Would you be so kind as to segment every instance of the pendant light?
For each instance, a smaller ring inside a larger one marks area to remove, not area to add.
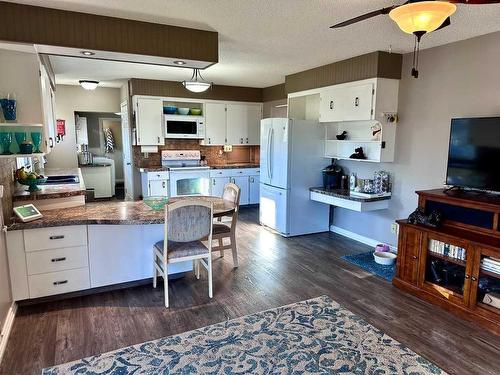
[[[211,88],[213,83],[205,81],[201,75],[201,73],[198,68],[194,68],[193,70],[193,74],[190,80],[188,81],[183,81],[182,83],[184,87],[188,90],[192,92],[199,93],[203,92]]]
[[[434,31],[441,27],[445,22],[456,10],[456,5],[445,1],[410,1],[409,3],[392,9],[389,13],[390,18],[397,23],[400,29],[406,33],[415,35],[415,40],[413,58],[412,76],[418,79],[418,62],[419,48],[421,37],[427,33]]]
[[[85,80],[80,80],[79,83],[85,90],[95,90],[97,87],[99,83],[99,81]]]

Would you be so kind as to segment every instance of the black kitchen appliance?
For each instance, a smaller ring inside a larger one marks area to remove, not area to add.
[[[334,163],[331,164],[331,165],[323,169],[323,187],[326,189],[340,189],[341,187],[343,172],[342,168]]]

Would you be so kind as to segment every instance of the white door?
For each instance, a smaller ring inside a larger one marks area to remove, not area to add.
[[[132,200],[134,196],[133,179],[133,164],[131,141],[131,130],[129,125],[128,110],[128,106],[126,102],[121,103],[121,119],[122,131],[123,153],[123,168],[124,180],[125,198],[128,200]]]
[[[168,180],[149,180],[148,183],[148,196],[168,196],[168,184],[169,186]]]
[[[288,160],[289,138],[289,132],[293,130],[293,120],[289,120],[284,118],[276,118],[272,120],[272,129],[270,137],[270,145],[269,149],[271,150],[268,163],[270,167],[270,185],[284,189],[288,188]]]
[[[243,104],[227,104],[226,109],[227,107],[227,143],[233,145],[244,145],[247,137],[247,125],[248,127],[247,118],[247,105]]]
[[[231,182],[232,182],[237,185],[240,189],[240,205],[248,205],[249,203],[249,180],[248,176],[236,176],[231,178]]]
[[[164,145],[163,124],[163,103],[161,99],[153,98],[137,98],[136,105],[137,145]]]
[[[255,176],[250,176],[248,177],[249,181],[249,204],[259,204],[259,196],[260,196],[259,192],[260,188],[259,179],[259,175],[253,175]]]
[[[205,145],[224,145],[226,142],[226,105],[223,103],[205,103]]]
[[[373,84],[369,84],[359,85],[345,88],[346,96],[346,102],[344,105],[345,112],[344,113],[344,121],[352,121],[369,120],[372,118],[373,98]]]
[[[229,184],[229,178],[227,177],[211,177],[210,195],[220,197],[222,197],[224,189],[224,187],[228,182]]]
[[[260,142],[260,165],[261,175],[260,179],[262,183],[269,185],[271,183],[270,164],[270,157],[271,151],[270,147],[271,133],[273,128],[272,123],[272,119],[268,118],[261,121]]]
[[[328,122],[343,121],[344,119],[345,104],[347,101],[345,98],[346,95],[345,88],[332,88],[322,91],[320,94],[320,104],[319,113],[320,111],[319,120],[321,122]]]
[[[263,110],[261,105],[247,105],[247,137],[244,143],[251,145],[260,145],[260,122],[263,116]]]
[[[55,111],[55,100],[53,91],[50,85],[50,80],[48,76],[44,66],[40,64],[40,78],[41,92],[42,102],[44,121],[44,133],[46,148],[46,153],[50,153],[50,152],[55,145],[56,136]]]
[[[260,198],[259,219],[261,224],[271,228],[281,233],[286,234],[288,230],[287,225],[287,191],[285,190],[261,184],[260,187]]]

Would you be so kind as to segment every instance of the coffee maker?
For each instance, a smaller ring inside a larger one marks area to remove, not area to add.
[[[342,188],[342,179],[344,175],[342,168],[340,166],[336,165],[334,160],[331,165],[327,167],[322,170],[323,176],[323,187],[326,189],[338,189]]]

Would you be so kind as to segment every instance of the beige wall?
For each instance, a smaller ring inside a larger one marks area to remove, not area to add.
[[[99,87],[94,91],[85,90],[79,86],[61,85],[57,85],[56,90],[56,118],[66,120],[66,135],[63,141],[57,143],[54,149],[48,156],[47,168],[72,168],[77,166],[76,135],[74,111],[91,112],[120,112],[120,89]]]
[[[500,116],[500,32],[487,35],[443,46],[421,51],[420,62],[420,76],[417,80],[410,76],[412,58],[410,54],[404,55],[403,66],[403,76],[400,84],[399,97],[399,113],[400,121],[397,127],[395,163],[376,164],[347,161],[340,163],[363,178],[373,177],[373,171],[382,169],[391,171],[394,175],[393,197],[389,210],[376,211],[372,213],[361,213],[335,208],[334,225],[367,237],[395,245],[398,239],[390,231],[390,224],[396,219],[407,217],[417,206],[417,196],[414,191],[420,189],[441,188],[445,182],[450,124],[451,118],[477,116]]]
[[[287,117],[287,107],[281,107],[281,104],[282,105],[286,105],[287,103],[287,99],[281,99],[272,101],[264,102],[263,105],[263,118]],[[280,106],[280,107],[276,107],[276,106]]]

